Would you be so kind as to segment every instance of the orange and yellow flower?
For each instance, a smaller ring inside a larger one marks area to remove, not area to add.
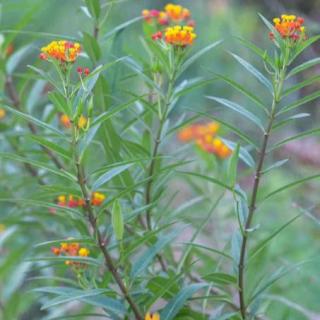
[[[106,198],[107,197],[103,194],[98,192],[93,192],[91,198],[91,204],[94,206],[99,206],[103,203]]]
[[[145,320],[160,320],[160,316],[159,313],[153,313],[153,314],[148,312],[145,316]]]
[[[4,118],[5,118],[6,114],[6,113],[5,109],[1,108],[0,109],[0,120]]]
[[[181,6],[182,5],[177,5],[170,3],[165,6],[165,11],[167,15],[172,21],[176,23],[185,20],[189,19],[191,17],[190,10]]]
[[[165,41],[169,44],[180,47],[184,47],[188,45],[192,45],[196,37],[196,35],[194,32],[194,28],[190,26],[176,26],[172,27],[168,27],[165,32]]]
[[[80,244],[75,242],[69,243],[65,242],[60,244],[60,247],[52,247],[51,250],[52,253],[58,256],[77,257],[88,257],[90,253],[89,249],[80,246]],[[67,260],[65,262],[66,265],[71,265],[79,267],[84,267],[87,265],[85,264],[80,262]]]
[[[79,43],[75,42],[75,43],[69,41],[61,40],[59,41],[53,41],[46,46],[41,48],[41,53],[39,58],[47,60],[45,59],[51,58],[57,60],[61,62],[74,62],[77,58],[79,55],[81,51],[81,47]]]
[[[294,15],[289,15],[283,14],[280,19],[279,17],[273,19],[274,27],[283,39],[292,39],[296,41],[300,39],[304,39],[306,37],[305,32],[305,27],[303,26],[304,20],[302,17],[297,17]],[[275,36],[273,32],[269,33],[271,39],[274,40]]]
[[[206,124],[193,124],[182,129],[178,134],[178,139],[183,142],[188,142],[195,141],[196,145],[202,150],[208,153],[211,153],[216,155],[222,159],[228,158],[232,153],[232,150],[219,138],[216,135],[220,127],[220,125],[216,122],[211,122]]]
[[[65,128],[70,129],[71,127],[71,119],[66,114],[62,114],[60,117],[60,122]],[[86,126],[88,122],[88,119],[83,115],[81,115],[78,120],[78,124],[77,125],[79,129],[85,129]]]

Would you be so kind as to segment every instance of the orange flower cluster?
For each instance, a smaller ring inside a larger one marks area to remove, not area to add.
[[[145,317],[145,320],[160,320],[160,315],[158,313],[154,313],[154,314],[148,312]]]
[[[168,27],[165,32],[165,41],[169,44],[171,44],[175,46],[184,47],[188,45],[192,45],[195,38],[196,38],[196,34],[194,32],[194,28],[190,26],[176,26],[172,27]]]
[[[302,17],[297,17],[294,15],[288,15],[284,14],[279,18],[274,18],[273,20],[275,29],[276,29],[283,39],[291,39],[295,41],[300,40],[298,39],[303,39],[306,37],[305,32],[305,27],[303,26],[304,20]],[[274,40],[275,36],[273,32],[269,32],[271,33],[269,35],[271,40]]]
[[[216,135],[220,127],[218,123],[214,122],[211,122],[207,124],[194,124],[183,129],[178,133],[178,137],[180,141],[184,142],[188,142],[195,141],[197,146],[199,146],[201,150],[210,153],[217,155],[219,158],[224,159],[228,158],[232,153],[231,149],[219,138]]]
[[[64,63],[69,62],[73,63],[79,55],[81,51],[81,47],[79,43],[75,42],[75,43],[63,40],[59,41],[53,41],[46,46],[41,48],[41,52],[40,57],[41,59],[46,60],[50,58],[57,60]]]
[[[62,114],[59,119],[61,124],[66,128],[69,129],[71,128],[71,119],[66,114]],[[80,129],[85,129],[86,126],[88,122],[88,119],[84,116],[82,114],[78,120],[77,127]]]
[[[67,195],[69,196],[64,195],[60,195],[57,199],[57,203],[59,206],[72,208],[79,207],[84,207],[85,205],[85,200],[80,198],[75,197],[72,195]],[[103,203],[106,198],[107,197],[103,194],[98,192],[93,192],[91,196],[91,205],[95,206],[99,206]]]
[[[90,253],[88,249],[84,247],[80,247],[79,243],[74,242],[72,243],[62,243],[61,242],[60,247],[52,247],[51,250],[52,253],[58,256],[62,255],[66,256],[75,257],[88,257]],[[76,261],[66,260],[65,263],[67,265],[71,265],[79,267],[82,267],[86,265],[84,264]]]
[[[184,22],[186,22],[186,24],[193,24],[193,21],[190,20],[191,16],[190,10],[181,6],[182,5],[177,5],[170,3],[165,6],[163,11],[155,10],[157,9],[148,10],[144,10],[142,11],[142,15],[147,23],[157,23],[161,25],[168,25],[173,23],[174,24]]]

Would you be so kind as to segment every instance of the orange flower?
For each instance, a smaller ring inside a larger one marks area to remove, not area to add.
[[[84,200],[82,199],[76,198],[72,195],[67,196],[65,195],[59,195],[57,199],[57,203],[59,206],[73,208],[78,207],[82,207],[84,204]]]
[[[60,243],[60,247],[52,247],[51,249],[52,253],[58,256],[63,254],[64,256],[77,257],[77,256],[81,257],[85,257],[89,256],[90,252],[87,248],[83,247],[80,247],[80,244],[75,242],[71,243],[65,243]],[[80,262],[67,260],[65,262],[66,265],[72,265],[78,267],[84,267],[87,265],[85,264]]]
[[[194,32],[194,28],[189,26],[175,26],[173,27],[168,27],[165,32],[165,41],[169,44],[180,47],[184,47],[188,45],[192,45],[195,38],[196,38],[196,34]]]
[[[305,32],[305,27],[303,26],[304,20],[304,19],[300,17],[296,17],[295,15],[288,15],[284,14],[279,18],[274,18],[273,20],[275,29],[276,29],[283,39],[291,39],[295,41],[300,40],[298,39],[303,39],[306,37]],[[274,40],[275,36],[272,32],[269,35],[272,40]]]
[[[182,20],[186,20],[190,18],[191,15],[189,10],[180,5],[170,4],[172,3],[165,5],[165,11],[169,18],[174,22],[181,22]]]
[[[75,43],[63,40],[59,40],[61,41],[53,41],[46,46],[41,48],[41,52],[40,57],[42,59],[46,59],[51,58],[59,61],[64,63],[67,62],[74,62],[79,55],[81,51],[81,47],[79,43],[75,42]]]
[[[60,122],[65,128],[70,129],[72,124],[70,119],[67,114],[62,114],[60,117]],[[78,120],[78,125],[76,126],[80,129],[85,129],[86,126],[88,122],[88,119],[83,115],[81,115]]]
[[[100,206],[104,201],[106,197],[104,194],[97,192],[93,192],[91,199],[91,204],[95,206]]]
[[[153,313],[153,314],[148,312],[145,317],[145,320],[160,320],[160,316],[159,313]]]

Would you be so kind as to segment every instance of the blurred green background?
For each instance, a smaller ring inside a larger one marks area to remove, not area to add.
[[[304,262],[298,269],[289,274],[274,286],[270,292],[272,300],[265,308],[269,319],[280,320],[320,319],[320,229],[319,182],[310,182],[305,186],[280,195],[263,205],[256,218],[261,227],[255,238],[262,239],[300,212],[299,207],[308,208],[308,214],[299,219],[274,240],[271,246],[264,250],[248,272],[252,275],[251,283],[255,283],[265,270],[271,274],[281,265]],[[242,37],[251,40],[261,47],[272,50],[267,31],[257,14],[261,13],[270,20],[284,12],[302,15],[306,19],[307,33],[314,34],[320,31],[320,1],[285,1],[267,0],[263,1],[191,0],[178,2],[191,9],[198,36],[195,47],[195,51],[209,43],[221,39],[225,40],[223,46],[208,54],[189,70],[185,77],[205,76],[209,77],[216,73],[224,74],[239,81],[260,95],[261,100],[267,98],[255,78],[245,75],[242,68],[229,56],[228,51],[233,51],[254,63],[258,61],[255,56],[241,45],[236,37]],[[24,320],[49,319],[67,314],[72,311],[72,305],[41,312],[40,307],[45,298],[29,291],[34,285],[34,281],[28,281],[34,275],[49,276],[51,271],[37,266],[37,271],[26,259],[34,254],[33,245],[46,240],[51,233],[58,234],[68,233],[68,224],[61,228],[56,220],[47,216],[42,222],[41,213],[23,209],[24,215],[17,214],[16,209],[0,203],[0,223],[4,225],[0,235],[0,308],[5,309],[6,318],[2,320]],[[54,34],[79,38],[82,31],[92,32],[92,25],[81,9],[82,1],[78,0],[1,0],[0,33],[12,42],[15,50],[27,45],[31,46],[22,60],[17,71],[17,79],[21,80],[27,64],[38,64],[39,48],[54,38]],[[320,139],[316,137],[299,141],[273,155],[274,160],[290,157],[290,164],[270,174],[263,184],[263,191],[268,192],[301,176],[320,172]],[[172,117],[173,122],[183,110],[192,116],[192,110],[210,112],[245,129],[250,134],[254,134],[254,130],[247,127],[246,123],[204,98],[209,94],[244,103],[244,98],[223,82],[217,81],[199,89],[180,101],[179,108]],[[109,52],[111,45],[106,42],[104,56],[106,61],[114,55],[131,55],[143,61],[145,53],[141,40],[143,36],[141,23],[137,21],[119,34],[112,44],[113,51]],[[113,27],[140,15],[143,8],[162,8],[168,1],[144,0],[129,0],[115,4],[109,19],[100,34],[101,39]],[[204,236],[209,242],[213,234],[214,244],[219,247],[229,239],[234,223],[232,210],[227,198],[215,215],[210,229],[204,231]],[[319,102],[315,101],[301,108],[301,112],[309,112],[312,116],[295,123],[278,133],[278,137],[285,137],[289,134],[317,127],[320,119]],[[25,198],[27,184],[18,177],[12,176],[16,187],[15,196]],[[317,57],[320,51],[318,43],[300,57],[300,61]],[[319,72],[319,67],[315,67],[291,82],[300,81]],[[291,96],[288,100],[319,90],[318,86],[304,89],[295,96]],[[111,84],[113,98],[121,97],[123,93],[117,84]],[[197,220],[191,210],[185,219],[196,224]],[[0,192],[7,195],[6,185],[0,182]],[[4,177],[0,166],[2,182],[9,177],[7,169]],[[242,184],[247,187],[251,179],[243,178]],[[39,110],[41,103],[35,103],[35,109]],[[120,79],[124,71],[118,69]],[[174,148],[175,139],[168,148]],[[29,92],[24,90],[26,100]],[[140,87],[135,82],[130,85]],[[256,64],[262,70],[262,64]]]

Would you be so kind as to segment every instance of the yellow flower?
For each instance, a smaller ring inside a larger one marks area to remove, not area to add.
[[[6,111],[2,108],[0,108],[0,120],[3,119],[6,115]]]
[[[78,252],[78,255],[82,257],[87,257],[89,255],[90,251],[86,248],[82,247],[84,248],[80,248]]]
[[[78,128],[83,129],[84,129],[87,124],[88,121],[86,117],[82,115],[81,115],[78,121]]]
[[[194,32],[194,28],[190,26],[178,26],[180,25],[172,27],[168,27],[165,32],[165,41],[169,44],[176,46],[184,47],[188,45],[192,45],[195,38],[196,38],[196,34]]]
[[[53,41],[46,46],[41,48],[41,52],[42,52],[40,56],[41,59],[48,59],[49,57],[58,60],[62,62],[74,62],[80,53],[81,51],[81,47],[79,43],[75,42],[75,43],[67,41],[62,40],[60,41]]]
[[[148,312],[145,317],[145,320],[160,320],[160,316],[159,313],[153,313],[153,314]]]

